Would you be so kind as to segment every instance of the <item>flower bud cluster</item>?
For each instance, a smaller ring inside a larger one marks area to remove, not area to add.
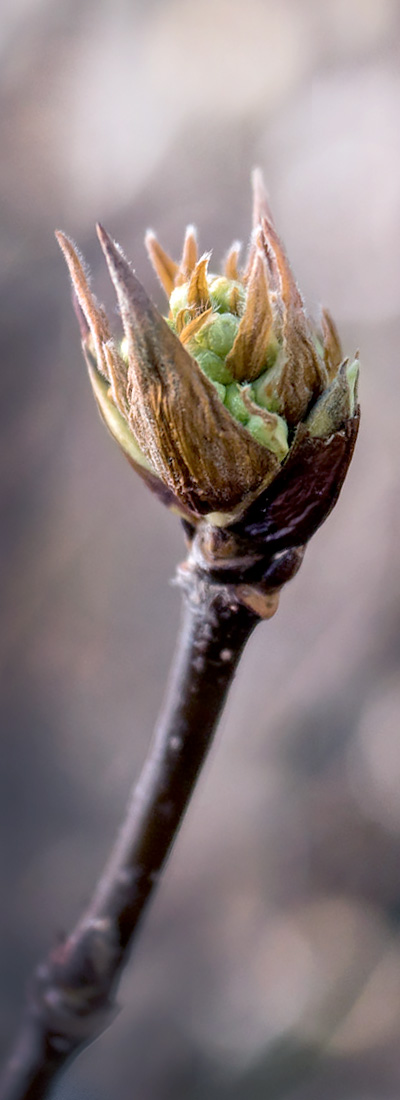
[[[124,331],[122,339],[115,340],[104,312],[92,293],[80,257],[64,233],[57,235],[69,266],[79,310],[84,351],[95,396],[106,424],[137,471],[168,505],[174,507],[185,520],[200,563],[221,577],[231,570],[244,581],[271,587],[297,567],[305,544],[335,504],[350,461],[357,432],[359,412],[357,402],[358,359],[343,359],[338,333],[328,313],[323,310],[319,328],[307,316],[304,304],[273,222],[260,175],[254,173],[253,228],[246,264],[239,265],[240,246],[236,241],[228,252],[222,276],[209,272],[210,253],[199,255],[194,227],[187,228],[181,260],[177,263],[167,254],[151,231],[145,236],[148,253],[169,301],[166,319],[155,308],[120,249],[100,225],[97,230],[116,292]]]

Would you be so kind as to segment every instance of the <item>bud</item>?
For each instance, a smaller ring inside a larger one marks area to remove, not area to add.
[[[351,458],[358,427],[357,385],[358,359],[344,361],[334,323],[325,310],[318,329],[309,318],[272,220],[260,173],[253,173],[253,231],[245,268],[239,268],[240,245],[235,241],[227,255],[222,276],[210,272],[210,252],[199,256],[195,229],[188,227],[179,264],[168,256],[151,231],[145,236],[149,256],[169,300],[166,319],[157,311],[121,251],[100,225],[97,232],[116,292],[123,328],[123,338],[113,337],[106,316],[91,291],[84,267],[72,243],[61,233],[56,234],[68,264],[81,317],[83,347],[96,400],[107,426],[137,471],[157,493],[185,519],[192,544],[192,563],[224,582],[234,577],[243,594],[256,584],[269,593],[298,569],[305,543],[334,506]]]

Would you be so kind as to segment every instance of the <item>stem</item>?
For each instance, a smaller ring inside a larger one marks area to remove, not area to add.
[[[141,916],[171,848],[214,733],[231,682],[244,645],[258,619],[254,613],[238,603],[229,587],[213,585],[189,572],[184,578],[185,611],[164,705],[149,756],[133,793],[119,837],[89,906],[66,941],[51,952],[47,960],[37,969],[30,987],[21,1028],[0,1088],[0,1100],[42,1100],[63,1065],[104,1031],[115,1014],[115,997],[118,981]]]

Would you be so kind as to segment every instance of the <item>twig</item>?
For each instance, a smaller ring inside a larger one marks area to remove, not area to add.
[[[115,997],[119,979],[142,913],[152,893],[176,835],[215,729],[243,647],[258,619],[254,613],[237,602],[229,586],[214,585],[190,572],[181,575],[185,599],[184,616],[165,702],[150,753],[128,807],[127,814],[113,852],[88,908],[67,940],[51,952],[46,962],[37,969],[30,987],[20,1031],[0,1089],[1,1100],[42,1100],[63,1065],[92,1041],[109,1025],[115,1013]]]
[[[114,1011],[116,985],[141,915],[172,844],[214,732],[241,651],[258,617],[269,618],[277,608],[280,588],[297,572],[307,542],[335,505],[352,455],[360,419],[356,393],[359,360],[341,362],[341,348],[334,324],[325,313],[321,333],[306,318],[302,299],[272,221],[260,177],[254,179],[254,232],[242,285],[243,311],[238,287],[237,248],[230,256],[223,300],[211,292],[205,255],[199,261],[193,231],[188,231],[180,268],[150,236],[149,252],[170,299],[169,325],[157,311],[118,246],[100,225],[97,230],[119,302],[126,352],[114,341],[106,315],[91,291],[83,265],[71,241],[60,231],[56,235],[67,261],[77,301],[84,352],[96,400],[105,423],[135,469],[166,504],[184,515],[190,553],[180,577],[185,593],[185,616],[167,697],[151,753],[133,797],[114,852],[89,907],[68,940],[52,952],[33,978],[20,1034],[0,1092],[0,1100],[41,1100],[61,1066],[105,1029]],[[245,415],[226,402],[225,381],[237,400],[257,384]],[[223,378],[202,367],[199,355],[203,347],[225,367]],[[172,293],[184,285],[187,306],[176,314]],[[188,350],[195,330],[207,339],[197,352]],[[182,316],[190,337],[187,349],[177,320]],[[231,338],[225,327],[231,308]],[[273,375],[265,389],[268,362]],[[214,344],[208,344],[211,324]]]

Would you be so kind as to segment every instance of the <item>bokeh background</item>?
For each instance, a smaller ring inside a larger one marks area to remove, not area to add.
[[[146,259],[142,237],[149,224],[177,256],[186,222],[195,221],[203,249],[213,248],[216,265],[234,238],[248,239],[251,207],[249,176],[254,163],[264,168],[276,220],[311,312],[325,302],[337,320],[347,352],[361,348],[363,421],[356,453],[338,508],[309,546],[301,573],[284,592],[277,617],[258,628],[246,650],[216,742],[120,989],[120,1014],[109,1031],[74,1064],[53,1092],[56,1100],[259,1100],[268,1097],[304,1100],[394,1100],[400,1090],[400,583],[399,560],[400,416],[398,295],[400,282],[399,0],[3,0],[0,17],[1,387],[1,546],[4,599],[2,640],[0,1032],[5,1054],[18,1020],[27,975],[57,936],[70,928],[87,898],[106,857],[133,779],[141,767],[165,685],[179,614],[179,593],[169,582],[184,551],[179,524],[145,491],[100,425],[85,375],[64,263],[53,239],[54,226],[73,235],[89,262],[98,294],[117,315],[93,227],[99,218],[121,242],[159,307],[163,299]]]

